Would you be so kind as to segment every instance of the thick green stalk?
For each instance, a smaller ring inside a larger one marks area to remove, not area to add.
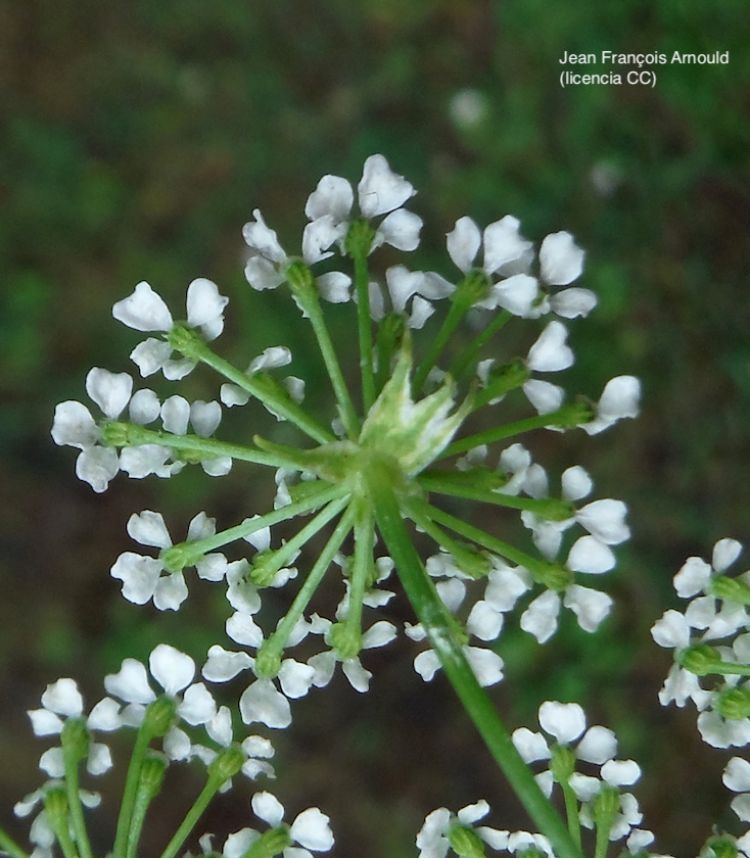
[[[69,811],[73,827],[76,842],[81,858],[93,858],[93,856],[87,831],[79,791],[79,766],[80,758],[70,743],[66,742],[66,734],[63,730],[63,751],[65,770],[65,784]]]
[[[378,526],[395,564],[401,581],[417,616],[424,626],[447,675],[467,713],[474,723],[496,761],[536,825],[550,839],[557,858],[582,858],[564,823],[539,788],[532,773],[518,753],[508,732],[487,695],[478,682],[451,627],[450,616],[425,571],[404,524],[397,498],[386,470],[374,466],[367,475],[368,484],[375,507]]]
[[[0,848],[8,854],[12,858],[29,858],[28,854],[0,827]]]
[[[139,786],[142,766],[152,735],[144,720],[137,733],[128,769],[124,791],[117,823],[115,839],[113,850],[113,858],[127,858],[127,848],[129,832]]]

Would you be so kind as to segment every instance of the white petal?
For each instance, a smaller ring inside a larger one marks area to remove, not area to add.
[[[128,551],[120,555],[111,569],[111,576],[123,582],[122,593],[125,598],[135,604],[146,604],[152,597],[162,569],[161,563],[156,559],[144,557]]]
[[[294,699],[301,698],[307,694],[313,682],[315,676],[315,672],[314,668],[304,663],[298,662],[292,659],[284,659],[279,672],[278,677],[283,693],[288,697]]]
[[[243,670],[252,666],[253,662],[252,658],[244,652],[230,652],[217,645],[213,645],[208,652],[208,659],[202,671],[203,676],[211,682],[222,682],[231,680]]]
[[[188,687],[177,710],[180,717],[188,723],[194,726],[208,723],[216,713],[216,704],[213,697],[203,683],[197,683]]]
[[[99,730],[109,732],[116,730],[121,726],[120,711],[120,706],[116,701],[109,697],[105,697],[96,704],[92,709],[87,720],[87,726],[92,730]]]
[[[737,757],[733,757],[726,766],[722,777],[723,783],[731,790],[737,792],[750,792],[750,762],[744,759]]]
[[[328,250],[334,243],[343,239],[346,233],[346,224],[336,222],[332,216],[326,215],[312,221],[304,228],[302,243],[302,254],[304,262],[310,266],[331,256],[333,252]]]
[[[261,256],[250,257],[245,266],[244,273],[247,280],[251,287],[259,291],[277,288],[285,279],[284,274],[279,271],[272,262]]]
[[[269,792],[260,792],[253,795],[251,801],[252,809],[256,816],[272,827],[276,827],[280,825],[283,820],[285,811],[283,806],[279,800]]]
[[[712,571],[708,563],[697,557],[690,557],[673,578],[676,593],[683,598],[689,598],[704,590],[708,585],[711,579]]]
[[[502,266],[519,258],[531,247],[531,243],[522,238],[519,231],[520,223],[515,217],[508,215],[486,227],[484,231],[484,268],[487,274],[491,274],[496,271]]]
[[[352,688],[360,693],[366,693],[369,689],[369,682],[372,677],[372,673],[365,669],[358,658],[345,660],[342,664],[342,670]]]
[[[41,700],[43,707],[57,714],[68,717],[79,717],[83,710],[83,699],[74,680],[69,678],[63,678],[47,686]]]
[[[267,226],[260,211],[257,209],[252,212],[255,220],[246,224],[243,228],[243,238],[253,251],[271,262],[278,264],[284,264],[288,258],[278,241],[276,232]]]
[[[403,251],[413,251],[418,247],[420,233],[423,223],[419,216],[402,208],[392,212],[383,220],[378,229],[373,244],[385,243]]]
[[[116,419],[127,405],[131,395],[133,382],[132,378],[126,373],[112,373],[104,369],[95,367],[90,370],[86,378],[86,389],[89,396],[101,409],[106,416],[112,419]]]
[[[578,585],[570,585],[565,591],[564,605],[575,613],[580,627],[586,631],[591,632],[595,631],[608,614],[613,604],[612,599],[605,593]]]
[[[65,769],[64,758],[62,748],[58,747],[54,747],[49,749],[42,754],[39,761],[39,766],[50,778],[62,778],[65,774]]]
[[[539,253],[542,277],[549,284],[562,286],[567,285],[579,277],[582,272],[585,254],[583,250],[576,245],[572,235],[564,231],[548,235],[542,243]]]
[[[563,324],[553,320],[546,327],[540,336],[530,349],[528,354],[527,363],[530,369],[541,372],[552,372],[564,370],[572,365],[574,361],[573,351],[566,345],[567,330]]]
[[[414,661],[414,667],[416,672],[421,676],[423,680],[429,682],[434,678],[435,674],[440,668],[440,662],[436,653],[432,650],[427,650],[417,655]]]
[[[480,800],[473,804],[465,806],[458,811],[457,815],[460,822],[465,825],[472,825],[483,818],[488,815],[490,811],[490,807],[486,800]]]
[[[86,769],[89,773],[96,776],[106,773],[112,767],[113,763],[110,750],[106,745],[99,743],[91,743],[89,753]]]
[[[501,657],[493,651],[476,647],[466,646],[464,651],[468,661],[482,687],[488,687],[502,680],[504,663]]]
[[[608,546],[591,536],[583,536],[576,541],[572,547],[567,559],[567,565],[571,571],[589,574],[599,574],[604,573],[614,568],[616,561],[614,554]]]
[[[240,612],[236,612],[226,621],[226,631],[230,638],[240,644],[257,648],[261,646],[263,642],[263,630],[256,624],[251,615]]]
[[[558,315],[564,318],[569,319],[580,317],[586,317],[597,304],[597,298],[594,292],[587,289],[571,287],[549,297],[549,303],[552,310]]]
[[[535,636],[540,643],[544,643],[553,635],[557,628],[560,605],[560,597],[554,591],[548,590],[533,600],[522,615],[520,623],[522,629]]]
[[[178,435],[187,435],[188,425],[190,417],[190,405],[184,397],[177,395],[173,395],[166,399],[163,404],[161,409],[161,413],[163,424],[165,431]]]
[[[539,723],[548,734],[553,735],[560,744],[568,745],[577,739],[584,732],[586,725],[585,715],[581,706],[575,703],[566,704],[554,701],[547,701],[540,706],[539,713]]]
[[[655,623],[651,630],[652,637],[659,646],[670,648],[683,648],[689,645],[690,639],[690,627],[684,615],[674,610],[668,610],[663,614],[662,618]]]
[[[199,436],[208,437],[213,434],[220,424],[222,414],[220,404],[216,401],[205,402],[201,400],[197,400],[190,405],[190,421],[195,431]]]
[[[452,578],[448,580],[438,582],[436,586],[437,592],[447,609],[453,614],[457,611],[466,595],[466,586],[463,581],[457,578]]]
[[[175,572],[162,577],[157,581],[154,589],[153,600],[155,607],[159,610],[168,610],[177,611],[188,596],[188,589],[182,572]]]
[[[164,690],[167,695],[174,696],[190,684],[195,674],[195,664],[192,658],[167,644],[159,644],[152,652],[149,658],[149,665],[151,673]]]
[[[206,278],[197,278],[188,285],[186,302],[187,312],[187,322],[192,327],[211,326],[223,318],[223,312],[228,302],[228,298],[219,294],[217,285]]]
[[[320,275],[316,278],[316,283],[321,296],[325,300],[332,303],[343,303],[348,302],[351,298],[351,286],[352,282],[349,276],[341,272],[331,272]]]
[[[172,726],[165,736],[163,742],[163,747],[164,751],[171,760],[178,761],[189,759],[192,751],[192,744],[188,735],[182,730]]]
[[[26,711],[32,722],[32,729],[35,735],[41,737],[51,735],[57,735],[61,733],[64,723],[58,716],[46,709],[39,709]]]
[[[403,265],[390,266],[386,271],[386,283],[394,310],[400,313],[404,312],[409,299],[418,292],[424,278],[423,273],[418,271],[411,272]]]
[[[531,763],[536,761],[550,759],[551,753],[547,741],[541,733],[533,732],[526,727],[522,727],[515,730],[512,735],[512,741],[517,750],[526,763]]]
[[[251,396],[235,384],[222,384],[220,391],[220,398],[222,403],[227,407],[241,406],[247,404]]]
[[[60,403],[56,406],[51,434],[53,439],[57,445],[69,445],[84,450],[92,446],[97,442],[99,435],[97,426],[89,410],[83,405],[76,401],[68,401]]]
[[[575,519],[594,536],[601,541],[609,545],[615,545],[627,540],[630,536],[630,531],[625,521],[627,507],[622,501],[611,499],[602,499],[588,504],[579,510]]]
[[[156,696],[148,684],[147,672],[143,664],[133,659],[128,658],[123,661],[119,672],[105,677],[104,685],[108,693],[113,695],[128,703],[148,704],[155,700]]]
[[[136,346],[131,353],[130,357],[138,368],[142,377],[147,377],[161,370],[168,361],[172,352],[172,347],[165,341],[153,338],[148,338]]]
[[[155,444],[147,444],[124,448],[120,455],[120,469],[133,479],[141,479],[152,474],[158,474],[171,456],[171,452],[168,448]]]
[[[251,374],[265,370],[282,367],[288,365],[292,360],[292,354],[290,349],[284,346],[274,346],[265,349],[260,355],[253,359],[249,366],[248,371]]]
[[[742,544],[736,540],[729,538],[723,538],[716,543],[713,550],[712,561],[712,565],[715,571],[720,573],[724,571],[735,562],[742,550]]]
[[[290,833],[294,841],[305,847],[314,851],[329,851],[333,845],[334,839],[329,824],[329,817],[321,812],[318,808],[309,808],[298,815],[291,826]]]
[[[160,413],[160,403],[158,398],[154,391],[147,389],[141,389],[134,394],[130,400],[128,408],[131,421],[140,425],[146,425],[157,419]]]
[[[529,400],[531,404],[539,414],[549,414],[559,409],[563,402],[565,393],[563,388],[546,381],[537,379],[531,379],[523,385],[523,392]]]
[[[367,158],[364,165],[362,178],[358,186],[359,209],[366,218],[370,218],[393,211],[405,203],[415,192],[413,186],[406,180],[391,170],[384,156],[377,154]]]
[[[143,545],[161,548],[168,548],[173,544],[161,513],[146,510],[138,514],[131,515],[127,525],[127,532],[132,538]]]
[[[617,740],[614,733],[610,729],[599,726],[593,726],[587,730],[576,749],[576,756],[582,760],[601,765],[614,757],[617,749]]]
[[[640,778],[641,774],[640,767],[632,760],[610,760],[603,765],[601,772],[601,777],[609,784],[617,787],[633,785]]]
[[[564,471],[561,478],[562,490],[564,499],[570,501],[577,501],[589,495],[593,488],[593,482],[590,476],[586,470],[579,466],[573,466]]]
[[[140,282],[136,286],[132,294],[114,305],[112,313],[115,319],[136,330],[145,332],[154,331],[168,331],[172,328],[173,322],[172,315],[162,298],[152,290],[149,284],[145,282]]]
[[[375,623],[362,635],[362,645],[363,649],[368,649],[382,647],[394,640],[397,634],[397,629],[392,623],[383,620]]]
[[[240,709],[243,720],[246,724],[260,722],[271,728],[280,729],[286,728],[291,722],[291,711],[288,699],[282,694],[276,690],[271,680],[264,679],[256,681],[247,688],[240,698]]]
[[[454,228],[447,236],[447,249],[451,259],[462,272],[466,273],[471,269],[481,244],[481,235],[478,226],[471,218],[464,216],[456,221]]]
[[[325,175],[319,181],[315,191],[308,198],[305,208],[305,214],[311,221],[329,214],[337,223],[346,220],[350,214],[353,203],[353,191],[349,182],[342,177],[331,175]]]
[[[503,623],[503,615],[492,606],[489,602],[482,600],[475,603],[472,608],[466,623],[466,628],[468,633],[475,636],[484,641],[494,641],[500,633]]]

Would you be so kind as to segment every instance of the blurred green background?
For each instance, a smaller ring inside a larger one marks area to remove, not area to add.
[[[643,416],[600,437],[537,435],[528,444],[553,474],[576,462],[593,472],[598,494],[627,500],[635,538],[620,553],[619,571],[606,583],[618,607],[596,639],[579,632],[568,615],[555,645],[543,649],[511,628],[500,645],[509,679],[494,693],[511,726],[532,722],[543,698],[577,699],[621,736],[621,755],[640,759],[646,769],[639,795],[664,852],[692,855],[715,821],[730,823],[719,775],[729,754],[709,752],[698,741],[692,712],[661,711],[655,699],[670,658],[651,643],[648,628],[672,601],[670,577],[689,553],[707,554],[721,535],[749,538],[750,304],[747,299],[747,228],[750,221],[750,67],[747,5],[743,0],[588,3],[472,2],[468,0],[239,2],[235,0],[132,2],[6,0],[0,4],[1,139],[0,444],[0,798],[12,831],[11,803],[38,785],[37,754],[23,710],[35,707],[46,683],[72,673],[93,703],[102,679],[127,655],[144,656],[163,638],[200,657],[223,624],[227,609],[210,585],[194,586],[187,609],[177,617],[126,604],[107,571],[119,552],[130,548],[124,522],[137,509],[161,509],[178,539],[192,514],[204,508],[224,526],[269,506],[269,479],[246,467],[217,482],[192,470],[169,482],[116,480],[103,497],[75,479],[73,451],[55,448],[48,434],[55,402],[84,397],[83,378],[93,364],[123,372],[136,337],[110,319],[110,306],[145,278],[178,310],[190,279],[210,276],[231,299],[228,328],[219,348],[242,365],[269,344],[294,343],[297,373],[308,377],[310,398],[325,395],[309,332],[279,294],[252,294],[242,275],[241,227],[258,205],[289,248],[299,239],[305,199],[321,175],[335,172],[357,182],[365,156],[381,151],[420,191],[411,206],[427,221],[418,265],[451,272],[443,235],[465,213],[484,223],[513,212],[534,241],[557,229],[570,229],[589,253],[585,284],[599,294],[599,308],[587,322],[571,324],[578,362],[563,383],[596,396],[608,377],[631,372],[644,381]],[[413,648],[403,641],[369,660],[376,675],[370,695],[359,697],[342,679],[295,706],[295,727],[278,741],[279,794],[294,813],[315,802],[333,815],[339,856],[414,856],[413,837],[427,811],[486,797],[498,809],[497,826],[523,826],[524,820],[441,679],[426,687],[412,672]],[[558,57],[603,48],[626,51],[731,51],[730,66],[661,66],[657,87],[560,87]],[[173,784],[143,851],[154,855],[199,783],[189,776]],[[249,788],[213,810],[205,826],[221,835],[247,824]],[[186,384],[190,396],[214,396],[214,379],[198,372]],[[114,802],[98,812],[95,842],[104,845]],[[349,307],[332,312],[338,331],[347,331]],[[123,762],[102,788],[111,795],[124,773]],[[389,610],[397,623],[411,617],[400,603]]]

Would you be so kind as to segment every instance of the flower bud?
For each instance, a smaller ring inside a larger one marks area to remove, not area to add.
[[[556,782],[562,784],[567,784],[575,770],[575,754],[573,750],[564,746],[557,746],[553,749],[550,767],[553,776]]]
[[[149,734],[153,738],[164,736],[174,723],[176,718],[176,702],[168,696],[161,696],[150,704],[146,710],[143,724],[144,728]]]
[[[731,688],[724,691],[719,695],[717,709],[721,716],[729,720],[739,720],[750,717],[750,690],[743,688]]]
[[[65,791],[62,787],[53,787],[45,791],[44,798],[44,806],[53,827],[56,831],[59,827],[67,825],[68,811],[68,803]]]
[[[450,830],[449,837],[450,846],[457,855],[463,858],[485,858],[485,851],[481,840],[473,829],[459,825],[454,825]]]
[[[89,733],[84,720],[77,718],[68,718],[65,723],[61,733],[61,740],[66,760],[70,759],[76,764],[87,757],[89,750]]]
[[[246,759],[246,756],[238,745],[236,745],[222,750],[209,766],[208,771],[209,778],[215,779],[220,785],[234,776],[239,773]]]
[[[490,291],[491,283],[489,278],[482,269],[477,269],[468,273],[463,280],[458,283],[455,292],[451,295],[451,300],[462,307],[468,309],[487,297]]]
[[[593,813],[595,822],[598,827],[610,827],[620,808],[620,792],[615,788],[605,784],[593,800]]]
[[[260,648],[257,653],[254,666],[254,672],[259,679],[272,679],[278,675],[281,665],[281,657],[275,646],[273,646],[270,640],[264,643]]]
[[[350,257],[358,256],[364,258],[369,254],[375,234],[375,231],[367,220],[361,219],[352,221],[345,239],[345,250]]]
[[[162,754],[149,749],[143,762],[140,774],[140,782],[141,786],[147,793],[150,798],[154,798],[161,790],[168,764],[166,757]]]
[[[725,576],[717,576],[711,581],[710,590],[711,594],[721,599],[744,605],[750,605],[750,587],[742,580]]]
[[[692,673],[701,676],[717,671],[716,666],[720,663],[721,659],[718,650],[711,646],[698,644],[687,648],[681,651],[679,655],[679,662],[681,666]]]
[[[342,660],[346,660],[355,658],[361,650],[362,646],[361,631],[352,625],[345,622],[340,622],[331,626],[326,635],[326,641]]]

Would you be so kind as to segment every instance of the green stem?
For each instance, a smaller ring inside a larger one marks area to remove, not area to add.
[[[576,511],[574,506],[568,502],[551,498],[537,499],[511,495],[489,490],[478,489],[432,475],[421,475],[418,479],[419,484],[428,491],[444,495],[469,499],[474,501],[496,505],[518,510],[530,511],[547,519],[557,521],[563,521],[574,516]]]
[[[401,511],[387,472],[374,466],[368,473],[368,483],[375,508],[378,526],[412,606],[427,632],[431,642],[455,691],[493,756],[536,825],[550,840],[557,858],[581,858],[581,853],[573,841],[563,822],[539,788],[532,773],[517,751],[508,732],[486,693],[479,684],[454,633],[449,615],[424,569],[403,522]]]
[[[29,858],[28,854],[0,827],[0,848],[8,854],[12,858]]]
[[[298,465],[292,460],[278,454],[255,449],[242,445],[224,442],[216,439],[193,435],[178,435],[161,430],[151,430],[139,425],[122,422],[111,422],[104,427],[104,441],[114,446],[134,446],[146,444],[153,444],[204,457],[212,457],[227,456],[237,460],[270,466],[276,468],[282,467],[298,469]]]
[[[315,491],[310,491],[309,495],[299,501],[289,504],[262,516],[247,519],[241,523],[204,539],[176,544],[163,552],[163,556],[168,556],[172,553],[182,552],[185,556],[179,558],[185,567],[195,562],[193,558],[198,558],[207,552],[248,536],[264,528],[296,517],[318,508],[329,502],[345,495],[350,490],[345,486],[332,486],[326,483]]]
[[[560,783],[563,794],[565,807],[569,831],[573,840],[579,849],[581,848],[581,831],[577,798],[569,783]]]
[[[290,634],[300,618],[320,584],[336,553],[351,529],[354,521],[354,512],[351,506],[341,518],[328,541],[307,576],[303,585],[298,592],[285,616],[279,624],[276,630],[267,640],[264,645],[265,649],[280,654],[286,644]]]
[[[512,317],[510,311],[504,310],[495,316],[492,320],[472,341],[456,359],[451,366],[450,373],[457,381],[462,379],[467,370],[473,365],[482,348],[497,332],[503,328]]]
[[[283,544],[281,548],[269,552],[266,558],[260,561],[264,577],[271,579],[278,571],[289,563],[303,545],[314,536],[346,506],[349,501],[348,496],[332,501],[291,538]],[[253,572],[251,568],[250,576],[253,581]]]
[[[596,827],[595,853],[594,858],[606,858],[609,846],[609,834],[611,827],[611,820],[608,824],[597,824]]]
[[[469,450],[481,445],[489,444],[537,429],[552,427],[572,428],[579,425],[581,412],[579,405],[575,404],[563,407],[557,411],[546,414],[541,414],[509,423],[459,440],[450,445],[442,454],[440,460]]]
[[[413,387],[415,392],[421,389],[430,371],[435,364],[445,346],[465,315],[469,308],[463,301],[453,301],[438,333],[432,341],[426,356],[415,372]]]
[[[127,858],[127,850],[128,838],[140,780],[141,769],[152,735],[144,720],[137,733],[128,769],[124,791],[117,823],[115,841],[113,849],[113,858]]]
[[[333,435],[322,426],[303,409],[291,400],[286,400],[275,394],[251,375],[241,371],[212,351],[208,346],[204,345],[200,350],[198,357],[204,363],[257,399],[273,413],[277,413],[290,422],[294,424],[307,435],[320,443],[326,443],[334,439]]]
[[[87,831],[79,791],[79,774],[78,770],[79,758],[74,749],[65,740],[65,734],[63,731],[63,751],[65,770],[65,782],[68,805],[76,841],[81,858],[93,858],[93,856]]]
[[[349,598],[349,609],[345,621],[351,629],[361,631],[361,621],[364,597],[368,579],[373,565],[374,529],[373,510],[369,503],[359,500],[357,504],[356,517],[354,530],[355,544]]]
[[[750,675],[750,664],[740,663],[733,663],[722,661],[713,662],[706,670],[700,672],[698,675],[706,675],[710,674],[727,675],[729,674],[745,676]]]
[[[175,858],[202,815],[222,785],[224,779],[210,776],[204,787],[163,852],[160,858]]]
[[[134,804],[129,831],[126,853],[126,858],[137,858],[137,852],[139,843],[147,812],[153,796],[148,787],[141,783],[137,791]]]
[[[536,580],[545,580],[546,564],[509,544],[492,536],[484,531],[436,507],[429,505],[429,513],[432,518],[465,538],[514,563],[527,569]]]
[[[353,253],[354,275],[354,282],[357,299],[357,312],[360,353],[360,367],[364,412],[367,413],[375,400],[375,386],[373,368],[373,351],[372,322],[370,316],[369,277],[366,253],[359,251]]]

